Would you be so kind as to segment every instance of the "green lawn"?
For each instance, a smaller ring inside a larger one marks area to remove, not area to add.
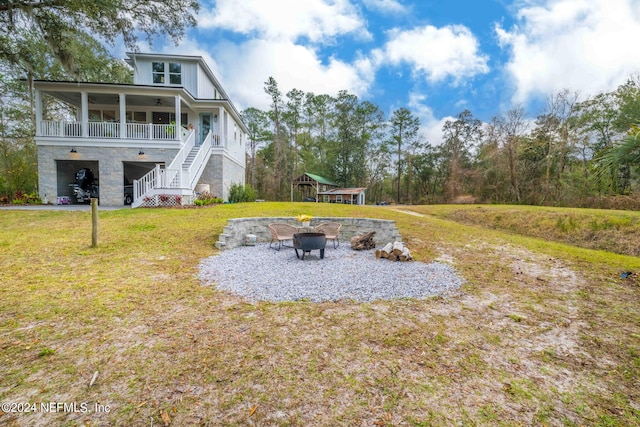
[[[636,278],[620,279],[620,271],[640,272],[640,258],[631,255],[639,242],[640,213],[502,206],[438,206],[372,207],[303,203],[251,203],[196,209],[176,209],[100,211],[99,247],[91,248],[91,213],[66,211],[0,211],[0,403],[36,403],[37,413],[0,413],[0,425],[39,426],[261,425],[330,426],[376,425],[441,426],[456,425],[640,425],[640,287]],[[368,303],[252,303],[197,282],[198,261],[218,252],[212,247],[228,218],[254,216],[293,216],[304,213],[316,216],[359,216],[394,220],[417,260],[450,262],[467,281],[461,292],[453,297]],[[40,403],[76,403],[78,411],[42,412]],[[621,241],[637,242],[619,251]]]

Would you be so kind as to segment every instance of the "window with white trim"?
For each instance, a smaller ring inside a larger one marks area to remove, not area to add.
[[[181,75],[181,63],[176,63],[152,62],[152,80],[154,84],[166,84],[167,81],[171,85],[178,85],[182,84]]]
[[[156,84],[164,84],[165,82],[165,66],[164,62],[153,62],[152,65],[152,69],[153,83]]]
[[[169,83],[178,85],[182,84],[181,79],[181,64],[179,63],[169,63]]]

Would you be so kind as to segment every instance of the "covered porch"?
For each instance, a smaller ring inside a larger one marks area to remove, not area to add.
[[[210,131],[215,135],[214,145],[220,145],[220,130],[218,117],[222,117],[224,108],[209,106],[206,113],[194,107],[194,101],[190,94],[182,88],[152,87],[133,85],[115,85],[63,82],[47,82],[35,81],[36,136],[40,139],[67,139],[91,141],[100,140],[108,144],[120,140],[133,140],[142,142],[157,141],[180,144],[185,141],[191,129],[196,130],[196,142],[201,143]],[[48,120],[46,116],[44,97],[49,96],[67,105],[69,111],[65,120]]]

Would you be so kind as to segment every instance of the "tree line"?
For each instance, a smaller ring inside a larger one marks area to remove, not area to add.
[[[613,91],[582,99],[579,93],[564,90],[547,97],[544,109],[532,120],[522,107],[515,107],[483,123],[469,110],[463,110],[442,126],[442,142],[434,145],[421,134],[419,118],[406,108],[395,109],[388,118],[380,107],[343,90],[334,96],[293,89],[283,94],[274,78],[270,76],[263,87],[271,106],[266,110],[248,108],[242,113],[249,130],[247,181],[257,192],[259,197],[272,200],[289,200],[291,180],[307,171],[332,179],[342,187],[366,187],[369,202],[390,201],[413,204],[459,202],[514,203],[541,205],[598,206],[617,196],[637,196],[640,192],[640,130],[635,124],[640,122],[640,76],[632,76]],[[640,208],[637,198],[634,207]]]
[[[640,77],[633,76],[614,90],[581,100],[579,94],[563,91],[548,97],[544,110],[533,119],[518,106],[483,123],[465,109],[442,126],[442,143],[434,144],[420,134],[420,120],[407,108],[398,108],[388,116],[378,106],[344,90],[335,95],[317,94],[296,89],[283,94],[274,78],[266,80],[264,90],[271,107],[264,111],[250,107],[242,113],[251,133],[247,157],[247,181],[264,199],[289,200],[291,180],[307,171],[328,177],[345,187],[367,187],[369,201],[394,201],[400,203],[435,203],[468,200],[497,203],[558,204],[581,207],[591,200],[639,193],[640,135]],[[130,71],[124,63],[111,57],[103,45],[121,40],[130,50],[137,50],[138,35],[153,37],[165,34],[178,43],[186,28],[194,25],[199,6],[196,0],[103,0],[100,8],[81,0],[61,2],[37,2],[17,0],[0,5],[0,25],[7,30],[0,34],[0,199],[12,200],[17,194],[37,192],[37,155],[34,141],[35,125],[33,79],[131,83]],[[69,114],[65,106],[45,97],[43,119],[57,119]]]

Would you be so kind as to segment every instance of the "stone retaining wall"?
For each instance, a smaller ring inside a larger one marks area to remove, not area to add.
[[[284,223],[294,226],[301,226],[295,217],[264,217],[260,218],[241,218],[229,219],[223,231],[215,245],[217,249],[229,249],[244,245],[246,234],[255,234],[257,242],[271,242],[271,234],[267,226],[272,223]],[[377,245],[381,246],[389,242],[402,241],[402,237],[395,225],[395,221],[365,218],[323,217],[313,217],[310,226],[314,227],[325,222],[338,222],[342,224],[340,239],[341,243],[349,242],[351,237],[373,231],[377,232],[373,239]]]

